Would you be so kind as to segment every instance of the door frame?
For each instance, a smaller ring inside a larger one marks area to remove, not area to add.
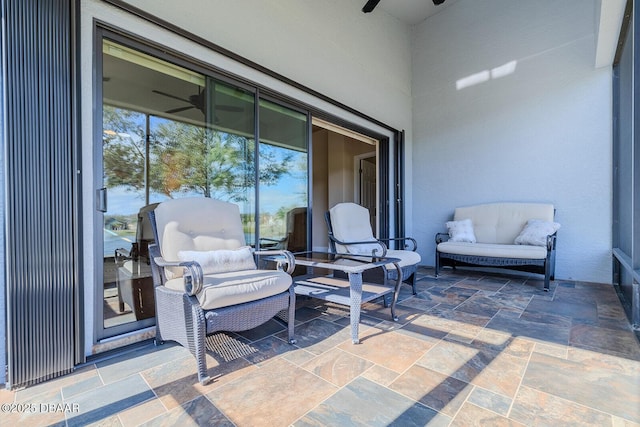
[[[360,173],[362,160],[373,158],[375,159],[376,173],[376,197],[375,205],[376,211],[374,214],[375,220],[374,232],[376,236],[379,228],[378,219],[378,213],[380,205],[380,196],[379,186],[380,186],[378,170],[378,166],[377,143],[374,151],[354,156],[354,201],[360,205],[361,199],[361,194],[362,174]]]

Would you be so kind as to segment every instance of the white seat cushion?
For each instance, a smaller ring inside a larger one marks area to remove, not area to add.
[[[244,271],[227,272],[205,275],[202,291],[196,296],[202,308],[206,310],[248,302],[278,294],[287,290],[292,282],[291,276],[278,270],[248,270]],[[184,292],[184,279],[180,277],[167,280],[165,286],[171,289]]]
[[[412,266],[417,264],[421,262],[421,256],[417,252],[405,250],[388,250],[386,255],[387,257],[398,258],[400,259],[399,266],[402,268],[406,266]],[[395,268],[392,263],[391,265],[385,266],[388,268]]]
[[[442,253],[446,253],[462,255],[481,256],[508,258],[531,259],[545,259],[547,254],[546,247],[525,245],[476,243],[458,242],[447,242],[437,244],[437,250]]]

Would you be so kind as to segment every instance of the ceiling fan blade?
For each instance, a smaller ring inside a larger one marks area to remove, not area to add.
[[[182,101],[191,105],[172,109],[166,111],[164,112],[169,114],[181,112],[195,107],[204,113],[205,95],[204,89],[197,94],[189,96],[189,99],[182,98],[168,93],[157,90],[152,90],[154,93],[174,99]],[[217,110],[231,112],[243,112],[245,108],[232,105],[216,105],[215,108]]]
[[[177,96],[160,91],[156,90],[152,90],[152,92],[168,97],[182,101],[187,103],[191,103],[191,101],[187,99],[181,98]]]
[[[167,113],[171,114],[181,112],[190,109],[194,108],[194,106],[188,106],[186,107],[182,107],[169,110],[165,111],[165,113]]]
[[[245,108],[236,106],[228,105],[216,105],[215,108],[217,110],[231,112],[243,112]]]
[[[376,7],[380,0],[368,0],[366,4],[363,7],[361,12],[368,13],[374,10],[375,6]]]

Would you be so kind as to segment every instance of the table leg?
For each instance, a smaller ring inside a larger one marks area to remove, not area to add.
[[[362,273],[348,273],[350,288],[350,321],[352,340],[353,344],[359,344],[359,324],[361,308],[362,294]]]

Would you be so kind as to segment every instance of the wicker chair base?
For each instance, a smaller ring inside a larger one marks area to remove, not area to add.
[[[295,294],[293,286],[287,291],[279,294],[258,300],[213,310],[203,310],[195,297],[159,286],[156,289],[157,322],[156,327],[156,342],[161,343],[166,340],[176,341],[188,350],[196,359],[199,383],[206,384],[212,380],[208,375],[205,355],[206,349],[206,336],[217,332],[226,331],[230,332],[247,330],[257,327],[277,315],[286,318],[288,329],[288,339],[290,344],[294,344]]]

